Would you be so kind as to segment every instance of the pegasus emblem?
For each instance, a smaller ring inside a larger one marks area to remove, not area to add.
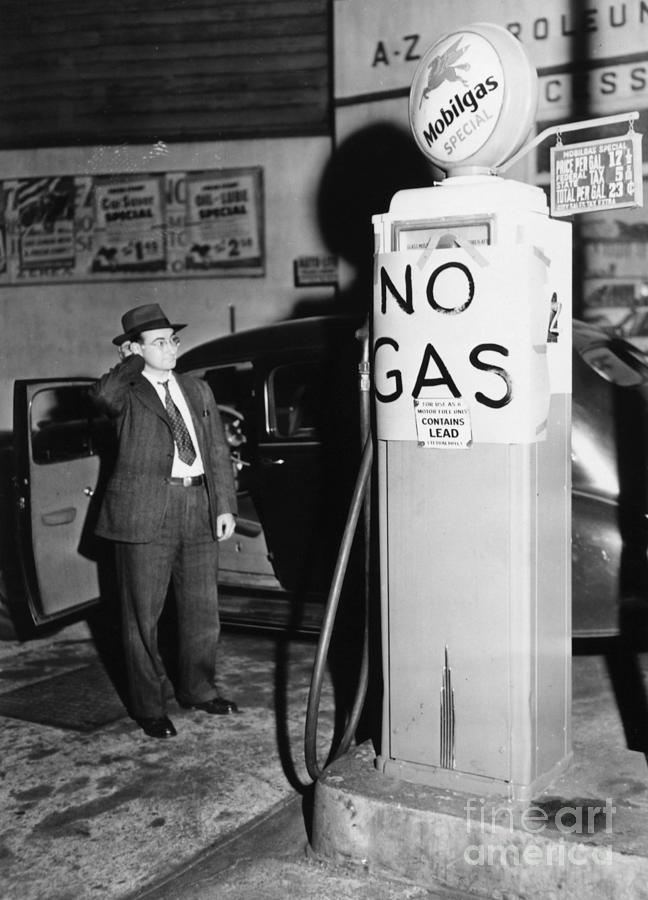
[[[420,109],[424,99],[427,99],[430,93],[446,81],[451,82],[459,81],[468,88],[468,82],[460,75],[459,70],[470,70],[470,64],[458,62],[469,47],[458,48],[463,36],[462,36],[443,53],[435,57],[428,66],[428,75],[427,86],[422,93],[419,108]]]

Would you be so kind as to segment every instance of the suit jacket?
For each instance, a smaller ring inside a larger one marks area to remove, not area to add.
[[[108,481],[99,516],[96,532],[99,536],[117,541],[147,543],[154,539],[159,532],[167,504],[169,491],[179,489],[171,487],[168,480],[171,475],[174,452],[172,429],[164,406],[152,385],[142,374],[144,361],[140,355],[130,355],[99,379],[90,391],[95,402],[116,420],[118,436],[118,453],[114,469]],[[204,466],[210,509],[212,530],[216,538],[216,519],[219,514],[237,512],[236,495],[231,459],[220,415],[211,390],[205,382],[193,376],[180,374],[175,376],[190,409]]]

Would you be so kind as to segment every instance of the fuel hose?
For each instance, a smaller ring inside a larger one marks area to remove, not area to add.
[[[362,344],[362,358],[358,367],[359,379],[360,412],[361,432],[364,442],[360,465],[348,513],[325,609],[311,680],[307,705],[304,747],[305,762],[309,776],[316,782],[324,772],[317,760],[317,731],[320,701],[328,654],[342,589],[360,516],[363,511],[364,547],[363,612],[364,620],[361,661],[357,689],[346,727],[338,746],[329,753],[329,760],[333,761],[346,753],[353,740],[364,705],[368,686],[369,652],[370,533],[371,511],[370,507],[373,446],[370,424],[370,386],[368,350],[369,340],[369,329],[367,324],[356,333]]]

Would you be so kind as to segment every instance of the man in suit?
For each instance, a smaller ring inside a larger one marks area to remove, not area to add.
[[[219,696],[215,684],[216,649],[220,632],[217,598],[218,542],[230,538],[235,530],[236,496],[230,455],[218,409],[208,385],[194,376],[174,374],[179,341],[176,333],[186,326],[169,322],[158,304],[149,304],[127,311],[122,318],[122,333],[114,339],[121,361],[98,380],[92,391],[96,403],[115,419],[118,437],[117,457],[100,510],[96,534],[115,542],[118,583],[121,597],[123,635],[132,714],[147,735],[162,739],[177,734],[165,708],[174,693],[158,648],[158,625],[171,579],[174,586],[177,607],[179,656],[177,699],[182,706],[216,714],[237,712],[236,704]]]

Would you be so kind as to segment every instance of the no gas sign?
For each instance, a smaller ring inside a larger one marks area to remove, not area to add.
[[[443,407],[426,401],[457,401],[456,417],[448,410],[446,419],[464,419],[446,426],[458,432],[443,434],[444,422],[434,423],[428,446],[469,446],[471,442],[524,443],[537,441],[548,416],[550,389],[547,355],[549,327],[560,328],[556,318],[556,298],[552,296],[548,261],[527,246],[518,246],[513,253],[493,247],[480,248],[478,256],[462,248],[438,249],[429,254],[412,251],[378,254],[374,302],[374,367],[378,438],[386,440],[410,440],[422,442],[422,412],[416,413],[412,401],[418,401],[417,410]]]

